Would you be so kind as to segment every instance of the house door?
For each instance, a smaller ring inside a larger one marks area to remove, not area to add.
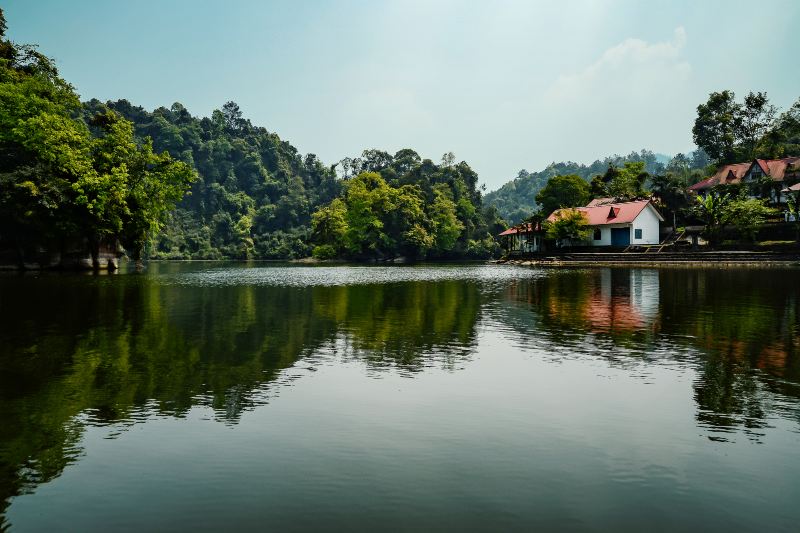
[[[612,246],[626,246],[630,245],[630,229],[626,227],[627,228],[611,228],[611,242]]]

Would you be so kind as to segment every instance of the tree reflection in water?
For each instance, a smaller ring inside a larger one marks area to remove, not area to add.
[[[475,266],[475,279],[424,279],[414,281],[296,286],[239,284],[226,286],[169,284],[157,275],[104,277],[54,276],[0,277],[0,347],[0,496],[7,506],[9,499],[57,476],[81,455],[80,441],[86,425],[110,425],[118,429],[153,416],[185,417],[193,406],[209,406],[221,422],[235,425],[244,411],[267,402],[297,375],[298,362],[313,367],[320,358],[362,361],[371,372],[395,371],[411,376],[431,367],[452,371],[464,366],[479,349],[483,327],[500,330],[504,343],[557,359],[599,357],[618,367],[673,366],[696,373],[693,389],[697,422],[715,440],[740,430],[756,438],[773,417],[798,419],[800,278],[791,271],[752,269],[598,269],[531,271],[524,275],[486,279],[486,267]]]
[[[800,279],[792,271],[738,268],[626,269],[597,268],[571,271],[553,271],[548,276],[509,284],[504,295],[507,299],[533,311],[533,316],[523,316],[512,308],[502,319],[525,337],[527,345],[541,347],[557,355],[581,353],[605,356],[614,364],[630,365],[668,356],[672,362],[683,359],[686,346],[692,348],[692,359],[686,362],[698,370],[694,390],[698,423],[718,434],[741,428],[755,438],[772,416],[798,418],[796,402],[776,402],[775,398],[800,398],[800,365],[797,358],[800,341],[799,311]],[[711,435],[713,439],[725,440],[719,435]]]
[[[55,276],[40,278],[4,279],[0,308],[3,354],[0,363],[0,483],[2,501],[55,477],[82,453],[78,446],[84,425],[130,424],[156,414],[182,417],[195,405],[209,405],[223,423],[236,423],[243,411],[268,401],[290,377],[284,372],[302,358],[323,353],[362,360],[375,370],[391,368],[413,373],[433,365],[452,370],[471,353],[475,343],[475,327],[482,301],[477,284],[452,281],[299,288],[274,286],[188,287],[162,285],[146,277],[118,276],[114,279]]]

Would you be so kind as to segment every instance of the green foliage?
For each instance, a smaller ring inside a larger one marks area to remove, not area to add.
[[[553,221],[548,221],[544,223],[544,228],[548,239],[559,241],[582,241],[588,239],[592,231],[584,214],[580,211],[576,209],[562,209],[556,213]]]
[[[375,150],[365,151],[362,158],[348,159],[340,163],[344,176],[358,170],[357,175],[346,178],[342,195],[312,214],[313,239],[317,244],[330,246],[338,256],[356,259],[376,259],[403,256],[411,258],[489,257],[499,249],[492,235],[502,230],[503,224],[494,209],[483,209],[480,193],[477,189],[477,175],[463,162],[456,164],[450,154],[446,154],[441,165],[436,165],[429,160],[422,160],[412,150],[404,149],[392,156]]]
[[[626,162],[632,162],[641,161],[645,163],[645,170],[651,174],[659,174],[664,172],[663,158],[649,150],[643,150],[623,156],[616,155],[595,161],[589,165],[584,165],[572,162],[553,163],[540,172],[529,172],[525,170],[521,170],[516,177],[495,191],[486,194],[485,199],[486,205],[496,207],[500,216],[511,224],[519,223],[541,208],[536,199],[537,194],[544,188],[550,178],[560,175],[578,175],[589,183],[594,176],[602,175],[610,166],[623,167]],[[595,197],[606,196],[604,188],[599,189],[593,185],[591,189],[591,195]]]
[[[334,171],[323,165],[313,153],[302,157],[294,147],[266,129],[251,125],[234,102],[228,102],[208,118],[194,117],[179,103],[149,112],[124,100],[103,104],[93,99],[85,104],[85,114],[89,115],[99,110],[110,109],[133,121],[137,138],[151,137],[155,151],[167,151],[173,157],[193,166],[199,176],[188,195],[178,204],[178,211],[162,229],[150,256],[157,258],[180,257],[198,259],[228,258],[241,259],[251,258],[264,259],[301,257],[310,254],[311,213],[337,196],[342,189]]]
[[[187,164],[173,160],[168,154],[155,154],[148,140],[136,141],[131,123],[114,113],[106,112],[81,116],[80,101],[70,85],[61,79],[51,61],[30,46],[22,46],[0,39],[0,235],[4,241],[0,244],[20,250],[24,247],[43,247],[56,251],[68,241],[86,241],[95,258],[100,241],[113,242],[119,239],[136,259],[147,242],[160,228],[169,212],[182,197],[195,174]]]
[[[695,144],[700,147],[718,164],[722,164],[751,159],[757,155],[757,148],[761,140],[773,127],[775,122],[776,108],[770,104],[766,93],[758,92],[751,92],[746,95],[742,103],[736,102],[734,92],[726,90],[709,94],[707,102],[698,106],[696,119],[692,131]]]
[[[757,234],[769,215],[773,214],[774,210],[767,207],[763,200],[749,198],[743,194],[735,197],[729,192],[713,189],[704,197],[697,197],[692,208],[693,214],[705,224],[705,235],[710,245],[714,246],[720,244],[722,232],[726,225],[733,225],[737,230],[741,238],[748,241],[754,241]]]
[[[720,242],[721,232],[725,225],[728,223],[731,212],[728,207],[732,199],[730,194],[716,190],[712,190],[704,197],[700,196],[696,197],[695,204],[692,208],[692,212],[696,217],[702,221],[705,226],[705,237],[713,247]]]
[[[688,166],[675,168],[671,163],[667,168],[667,172],[663,174],[651,177],[651,185],[652,191],[655,197],[655,202],[659,208],[663,213],[671,213],[673,217],[667,219],[668,223],[677,223],[678,216],[689,204],[689,198],[687,190],[688,183],[687,180],[689,175]]]
[[[338,254],[336,249],[332,245],[328,244],[322,244],[314,247],[312,251],[312,256],[317,259],[323,260],[327,260],[336,258]]]
[[[545,214],[551,213],[557,209],[562,208],[585,206],[590,199],[590,186],[584,179],[575,174],[553,176],[549,179],[546,185],[536,196],[536,202],[541,207],[541,211]]]
[[[769,216],[775,213],[775,210],[766,206],[764,200],[749,198],[736,198],[728,204],[729,219],[736,228],[741,238],[750,242],[754,242],[760,229],[764,224]]]
[[[627,201],[647,197],[649,196],[649,192],[645,189],[645,184],[649,177],[643,162],[626,162],[622,168],[610,166],[601,179],[605,187],[605,195],[614,198],[619,201]]]

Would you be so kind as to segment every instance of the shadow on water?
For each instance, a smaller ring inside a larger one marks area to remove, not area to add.
[[[505,342],[553,360],[599,358],[648,379],[648,368],[671,367],[694,372],[693,391],[697,423],[711,439],[724,440],[727,432],[742,431],[755,440],[773,417],[799,421],[800,369],[798,362],[800,277],[793,271],[730,269],[596,269],[540,271],[472,266],[459,269],[429,269],[277,270],[269,283],[261,283],[270,269],[248,269],[246,282],[240,282],[245,271],[209,270],[182,275],[179,266],[142,275],[87,277],[72,275],[0,277],[0,478],[0,498],[6,507],[12,498],[54,478],[81,456],[80,440],[86,425],[128,425],[155,416],[184,417],[194,405],[211,407],[218,421],[235,425],[244,411],[266,403],[294,378],[300,361],[310,370],[321,360],[356,360],[373,373],[389,371],[411,376],[432,367],[454,372],[468,363],[477,351],[482,328],[499,328]]]

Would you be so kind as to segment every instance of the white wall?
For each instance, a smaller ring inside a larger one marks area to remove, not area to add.
[[[632,224],[622,224],[604,225],[599,227],[601,232],[600,240],[594,240],[594,230],[598,227],[592,227],[592,232],[587,240],[583,242],[575,242],[574,245],[589,246],[612,246],[611,233],[612,228],[628,228],[630,232],[630,245],[660,244],[660,220],[656,212],[655,208],[648,204],[637,217]],[[635,229],[642,229],[642,239],[635,239]]]
[[[586,244],[594,246],[611,246],[612,244],[611,236],[612,228],[630,228],[631,224],[616,224],[612,225],[606,225],[600,226],[601,236],[601,240],[594,240],[593,235],[595,227],[592,228],[592,234]],[[633,233],[631,230],[630,238],[632,245],[634,242]],[[658,240],[658,235],[656,237]]]
[[[630,241],[632,245],[653,244],[660,244],[660,221],[654,207],[648,204],[637,217],[632,224],[631,235]],[[642,229],[642,239],[635,239],[635,229]]]

